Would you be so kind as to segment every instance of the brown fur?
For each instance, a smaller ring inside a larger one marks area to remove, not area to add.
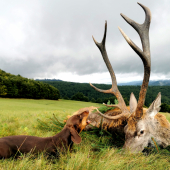
[[[101,126],[100,124],[102,119],[102,127],[103,129],[108,131],[113,134],[118,133],[124,134],[124,128],[128,121],[129,123],[128,129],[132,130],[130,131],[135,131],[136,127],[136,122],[134,118],[134,114],[132,114],[127,120],[125,117],[121,117],[120,119],[111,120],[103,117],[99,115],[97,111],[95,112],[94,113],[95,107],[91,106],[91,107],[82,108],[77,111],[72,115],[74,115],[78,113],[82,113],[80,112],[86,109],[89,109],[89,113],[88,120],[90,120],[91,123],[90,122],[91,125],[87,125],[85,128],[85,130],[91,130],[92,128],[91,124],[94,126],[99,128]],[[112,116],[118,115],[122,113],[120,109],[119,108],[115,108],[112,110],[108,110],[105,114],[105,115]],[[146,108],[143,108],[143,109],[144,116],[147,110]],[[127,108],[130,112],[130,106],[127,106]]]
[[[107,121],[111,121],[111,124],[108,126],[111,126],[115,128],[118,128],[116,127],[123,125],[126,120],[126,118],[125,117],[121,117],[121,118],[113,120],[106,119]],[[113,116],[118,115],[122,113],[120,109],[119,108],[115,108],[115,109],[107,111],[105,114],[109,116]],[[143,108],[144,115],[146,113],[147,109],[145,108]],[[127,106],[127,108],[130,112],[130,106]],[[131,121],[133,121],[129,118],[128,122],[130,120]],[[132,116],[130,117],[133,117],[133,113]],[[105,119],[104,117],[103,119]]]
[[[159,113],[155,115],[155,119],[157,119],[162,127],[169,128],[169,123],[165,116],[161,114],[160,115]]]
[[[128,125],[128,131],[135,132],[136,130],[136,126],[137,122],[135,117],[134,116],[134,112],[129,118],[127,121]],[[143,113],[142,120],[144,118],[146,114],[147,108],[143,108]],[[128,108],[129,106],[127,107],[128,109],[128,110],[131,108]]]
[[[135,120],[133,116],[132,116],[128,119],[127,124],[128,122],[128,131],[132,132],[136,131],[136,123],[137,125],[136,118]]]
[[[102,117],[96,112],[91,112],[88,117],[88,118],[93,126],[100,127],[101,119],[103,119],[102,123],[102,127],[103,129],[108,131],[113,134],[118,133],[122,135],[124,135],[124,128],[126,125],[128,121],[130,125],[129,127],[128,125],[128,129],[129,129],[133,132],[136,128],[136,122],[134,118],[134,114],[131,115],[128,119],[124,117],[122,117],[118,119],[112,120]],[[115,108],[112,110],[110,110],[105,113],[105,115],[112,116],[118,115],[122,113],[120,109],[119,108]],[[86,130],[91,130],[91,126],[89,125],[87,125],[85,129]],[[146,113],[147,109],[145,108],[143,108],[144,115]],[[130,112],[130,106],[127,106],[127,108]]]
[[[0,139],[0,158],[8,158],[12,156],[16,156],[18,153],[22,153],[22,154],[31,152],[33,153],[37,153],[45,151],[47,153],[51,155],[58,156],[59,152],[61,152],[66,151],[72,147],[73,142],[77,144],[81,143],[81,138],[79,134],[85,127],[88,124],[87,119],[89,112],[85,111],[80,114],[75,115],[68,119],[66,124],[62,131],[54,136],[50,137],[40,138],[42,137],[30,136],[23,136],[25,135],[17,136],[9,136],[1,138]]]
[[[94,109],[98,108],[97,107],[91,106],[89,107],[82,108],[72,114],[74,115],[79,114],[85,111],[86,110],[88,110],[90,114]]]
[[[161,126],[165,127],[166,128],[170,127],[169,126],[169,123],[165,116],[159,113],[157,113],[154,118],[158,120]],[[143,110],[143,114],[142,119],[144,119],[145,118],[147,109],[146,108],[142,108],[145,110]]]
[[[86,126],[85,130],[91,130],[92,126],[90,125],[92,125],[98,127],[98,129],[101,125],[100,124],[102,120],[102,127],[103,129],[108,131],[113,134],[116,133],[120,133],[124,134],[124,127],[126,124],[126,119],[127,118],[123,117],[119,119],[112,120],[101,117],[98,113],[93,111],[95,108],[92,110],[90,110],[88,118],[90,120],[91,124]],[[116,115],[121,114],[121,110],[119,108],[115,108],[112,110],[110,110],[105,113],[105,115],[111,116],[115,116]],[[83,110],[87,108],[83,108],[76,112],[77,113],[78,113]],[[128,105],[128,110],[130,110],[130,108]],[[92,108],[94,107],[90,107],[88,108]]]
[[[68,115],[67,118],[70,118],[71,116],[79,114],[85,111],[89,111],[89,113],[90,115],[92,111],[98,107],[91,106],[89,107],[82,108],[75,112],[71,115]],[[65,123],[67,120],[64,120]]]

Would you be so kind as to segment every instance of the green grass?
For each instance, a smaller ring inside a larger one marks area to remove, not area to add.
[[[101,136],[91,132],[81,132],[82,142],[78,145],[74,145],[74,148],[72,152],[61,156],[60,160],[54,159],[47,159],[43,153],[39,155],[29,155],[29,154],[21,156],[19,159],[15,160],[14,159],[0,160],[0,169],[9,170],[16,170],[20,169],[31,170],[40,170],[38,169],[47,170],[59,169],[78,170],[87,170],[85,169],[94,170],[102,170],[100,169],[109,170],[118,169],[122,170],[127,169],[127,170],[132,169],[170,169],[170,156],[169,152],[163,152],[157,153],[155,152],[146,156],[142,153],[138,154],[134,154],[128,153],[123,152],[120,147],[113,145],[113,144],[116,139],[110,139],[110,136],[106,135]],[[6,99],[0,98],[0,137],[11,135],[34,135],[43,137],[48,136],[55,135],[55,129],[49,130],[41,128],[37,118],[46,123],[50,126],[50,123],[53,119],[53,113],[61,122],[65,119],[67,115],[71,114],[81,108],[91,106],[99,106],[101,105],[92,103],[64,100],[55,101],[49,100],[14,99]],[[170,114],[165,113],[165,115],[170,121]]]
[[[56,101],[50,100],[43,100],[21,99],[10,99],[0,98],[0,137],[11,135],[15,135],[20,134],[42,136],[41,131],[38,130],[40,129],[36,129],[37,124],[37,118],[42,120],[46,120],[50,118],[55,114],[59,119],[59,120],[63,120],[65,119],[67,115],[71,115],[72,114],[79,109],[85,107],[93,105],[95,106],[99,106],[99,104],[96,104],[92,103],[75,101],[63,100]],[[44,135],[46,136],[53,135],[53,133],[51,132],[46,132]]]

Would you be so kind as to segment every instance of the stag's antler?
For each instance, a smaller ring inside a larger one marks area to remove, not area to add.
[[[145,100],[146,93],[149,81],[151,65],[150,56],[149,34],[149,28],[151,20],[151,13],[149,9],[143,5],[139,3],[138,3],[144,10],[146,15],[145,22],[141,25],[130,19],[124,15],[122,13],[121,15],[138,33],[141,39],[143,50],[143,51],[134,43],[133,42],[119,27],[119,29],[122,34],[128,43],[137,54],[139,55],[143,62],[144,66],[144,77],[139,96],[139,100],[137,105],[136,114],[136,118],[140,118],[143,114],[143,107]],[[129,117],[130,113],[127,109],[124,101],[117,87],[117,84],[115,75],[109,60],[107,54],[105,46],[106,35],[107,27],[107,22],[105,25],[105,30],[102,42],[100,43],[96,42],[94,38],[93,37],[94,41],[101,52],[102,55],[105,63],[110,73],[112,81],[112,88],[108,90],[102,90],[97,88],[91,84],[90,85],[96,90],[100,92],[106,93],[110,93],[114,94],[117,98],[119,103],[118,105],[111,105],[114,106],[119,107],[122,111],[123,112],[119,115],[113,116],[104,116],[101,112],[100,114],[105,117],[109,119],[117,119],[123,116]]]
[[[151,19],[151,14],[150,9],[143,5],[139,3],[138,3],[144,10],[146,15],[145,20],[143,24],[139,24],[122,14],[121,15],[126,21],[128,23],[137,31],[140,37],[142,44],[143,51],[122,31],[120,27],[119,29],[120,31],[128,43],[132,48],[139,56],[142,59],[144,67],[144,77],[140,92],[139,97],[138,103],[136,111],[136,118],[140,118],[143,114],[143,107],[148,86],[150,75],[151,66],[150,51],[149,34],[149,30]]]
[[[115,95],[117,98],[119,103],[117,104],[119,105],[113,105],[111,106],[119,107],[122,111],[122,113],[121,114],[116,116],[113,118],[111,119],[117,119],[123,116],[127,117],[129,116],[129,112],[127,108],[123,98],[118,89],[117,86],[116,78],[112,67],[108,58],[108,57],[105,46],[106,37],[107,27],[107,21],[105,24],[105,29],[103,39],[101,43],[98,43],[94,38],[93,36],[93,39],[95,43],[99,49],[101,53],[105,63],[110,73],[112,81],[112,85],[111,89],[107,90],[102,90],[98,88],[97,88],[90,83],[91,86],[96,90],[100,92],[106,93],[110,93]]]

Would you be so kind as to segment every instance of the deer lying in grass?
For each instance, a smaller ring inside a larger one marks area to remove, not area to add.
[[[85,127],[87,125],[90,123],[87,119],[89,112],[85,111],[81,113],[73,116],[68,119],[62,131],[55,135],[56,136],[41,138],[42,137],[30,136],[23,135],[19,136],[9,136],[1,138],[0,139],[0,157],[1,159],[6,158],[8,158],[12,156],[16,156],[21,153],[23,154],[31,152],[32,153],[46,152],[47,154],[57,156],[59,155],[59,152],[63,152],[66,151],[72,147],[73,143],[79,144],[81,142],[81,138],[79,134]]]
[[[85,130],[89,131],[93,129],[93,126],[98,127],[102,127],[102,129],[109,131],[113,136],[116,135],[117,135],[117,133],[124,135],[124,128],[127,123],[125,117],[123,117],[120,119],[113,119],[115,120],[104,118],[99,115],[97,109],[99,108],[92,106],[88,107],[82,108],[72,114],[73,115],[75,115],[81,113],[85,110],[88,110],[89,112],[88,118],[87,118],[90,122],[90,124],[86,126],[84,130]],[[108,110],[107,112],[103,113],[108,116],[113,116],[121,114],[121,110],[119,108],[115,108],[111,110]],[[133,100],[133,98],[136,102],[137,104],[136,97],[135,99],[133,94],[132,92],[131,100]],[[143,111],[145,112],[148,110],[145,108],[143,108]],[[127,108],[130,112],[130,106],[127,106]],[[69,118],[72,116],[68,115],[67,118]],[[66,120],[63,121],[66,122]]]
[[[90,113],[89,111],[88,121],[89,119],[91,123],[85,127],[85,131],[86,130],[88,131],[93,129],[93,126],[98,127],[103,127],[101,128],[108,131],[114,136],[118,134],[124,135],[124,128],[126,125],[127,124],[126,117],[122,117],[121,119],[110,119],[103,117],[102,117],[97,113],[99,112],[97,108],[94,108]],[[119,108],[115,108],[113,109],[108,111],[104,113],[106,116],[114,116],[118,115],[122,113],[120,109]],[[130,106],[127,106],[127,108],[130,112]],[[145,108],[143,108],[144,112],[145,112],[148,110]],[[134,96],[133,93],[132,95]]]
[[[142,44],[143,52],[139,47],[119,28],[120,31],[128,43],[134,51],[138,54],[142,61],[144,66],[144,76],[143,81],[140,92],[138,103],[133,94],[131,94],[130,101],[130,109],[127,108],[122,96],[117,88],[117,84],[115,75],[112,67],[108,58],[105,46],[107,26],[107,22],[105,25],[105,29],[103,39],[101,43],[99,43],[93,38],[94,41],[101,53],[105,63],[111,76],[112,81],[112,85],[111,89],[107,90],[102,90],[97,88],[91,84],[90,85],[96,90],[100,92],[113,94],[117,97],[118,101],[118,105],[112,105],[112,107],[116,107],[120,109],[121,113],[113,116],[105,115],[99,112],[103,117],[109,120],[116,120],[121,121],[125,120],[127,122],[124,128],[125,136],[125,141],[124,148],[129,150],[132,152],[138,152],[143,151],[145,147],[150,146],[155,146],[155,142],[160,146],[164,148],[170,144],[170,125],[166,118],[162,115],[158,113],[160,109],[161,101],[161,94],[159,93],[155,100],[150,106],[148,110],[144,112],[143,107],[144,103],[149,81],[151,68],[150,50],[149,35],[149,30],[151,19],[151,13],[149,9],[145,6],[139,3],[138,3],[144,10],[146,15],[145,20],[143,24],[139,24],[122,14],[121,15],[138,33],[140,37]]]

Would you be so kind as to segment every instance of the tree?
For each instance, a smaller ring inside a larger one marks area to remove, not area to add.
[[[85,95],[81,92],[79,92],[77,93],[71,97],[71,100],[83,101],[87,101],[85,102],[89,101],[88,97],[84,96]]]
[[[63,99],[68,100],[70,99],[65,95],[63,98]]]
[[[170,105],[166,104],[167,103],[162,103],[161,106],[161,110],[159,111],[164,112],[169,112],[170,114]]]
[[[7,93],[7,89],[5,85],[2,85],[0,82],[0,95],[1,95],[5,96]]]
[[[91,102],[95,103],[97,101],[93,98],[92,97]]]
[[[129,104],[129,102],[127,98],[125,96],[124,100],[127,107]]]
[[[102,101],[99,97],[96,101],[96,103],[102,103]]]
[[[25,78],[19,75],[17,76],[13,75],[9,73],[3,72],[5,71],[0,70],[0,95],[6,95],[6,97],[14,97],[23,98],[42,99],[49,99],[58,100],[60,97],[60,93],[58,89],[46,83],[36,81],[31,79]]]

